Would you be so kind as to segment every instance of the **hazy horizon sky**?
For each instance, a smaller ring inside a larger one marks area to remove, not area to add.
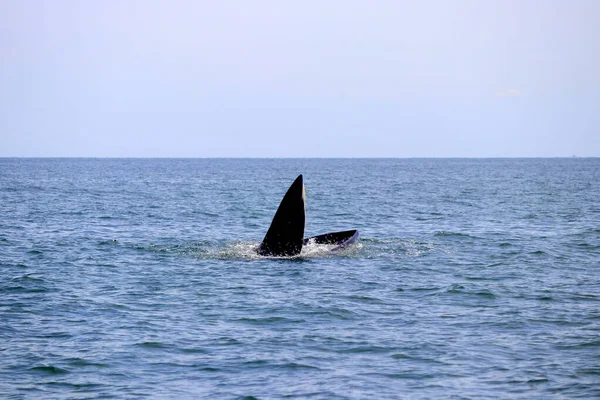
[[[271,1],[64,1],[0,0],[0,157],[70,156],[75,157],[537,157],[600,156],[600,1],[369,1],[344,0],[283,2]]]

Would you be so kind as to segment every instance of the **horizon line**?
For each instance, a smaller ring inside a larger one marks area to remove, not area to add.
[[[359,156],[353,157],[349,156],[331,157],[307,156],[293,157],[274,157],[252,156],[214,156],[216,157],[194,156],[0,156],[0,159],[208,159],[254,159],[258,160],[277,159],[566,159],[589,158],[600,158],[600,156],[583,156],[574,155],[570,156],[403,156]]]

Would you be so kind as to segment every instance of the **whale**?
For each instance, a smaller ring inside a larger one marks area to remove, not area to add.
[[[310,244],[324,244],[333,246],[330,251],[335,251],[343,248],[357,240],[359,235],[358,230],[351,230],[332,232],[305,238],[304,234],[306,218],[306,197],[303,176],[301,173],[287,190],[280,203],[264,238],[257,249],[257,253],[262,256],[277,257],[292,257],[300,254],[303,246]]]
[[[283,197],[266,234],[258,249],[258,254],[265,256],[281,256],[288,257],[298,255],[302,249],[305,224],[305,192],[303,178],[301,173],[291,185]]]

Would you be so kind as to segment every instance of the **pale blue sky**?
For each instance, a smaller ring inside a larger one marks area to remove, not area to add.
[[[378,1],[374,0],[234,1],[63,1],[0,0],[0,156],[157,157],[497,157],[600,156],[600,1],[503,1]]]

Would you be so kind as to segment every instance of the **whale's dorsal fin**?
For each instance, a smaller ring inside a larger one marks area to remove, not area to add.
[[[269,228],[263,240],[258,249],[259,254],[265,256],[294,256],[300,254],[303,244],[303,239],[305,224],[305,194],[303,180],[303,176],[299,175],[290,187],[284,196],[277,210]]]

